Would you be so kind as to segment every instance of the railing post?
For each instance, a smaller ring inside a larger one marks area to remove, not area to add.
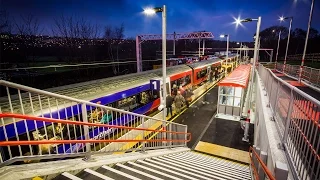
[[[275,179],[280,180],[289,178],[288,177],[288,169],[287,165],[278,161],[276,161],[274,170],[275,174]]]
[[[87,112],[86,105],[87,104],[83,103],[81,105],[82,116],[83,122],[87,123],[88,121]],[[86,143],[86,153],[84,161],[85,160],[86,160],[90,159],[91,155],[91,147],[90,143]],[[90,139],[89,134],[89,127],[88,125],[84,125],[83,128],[84,130],[85,140],[89,140]]]
[[[264,178],[265,180],[265,173],[262,166],[260,164],[259,166],[258,173],[259,179],[263,180]],[[262,161],[266,166],[267,163],[267,153],[263,151],[261,151],[260,156],[260,157]]]
[[[277,87],[275,100],[272,109],[273,107],[273,112],[275,116],[276,113],[276,106],[279,93],[280,84],[279,80],[275,80],[277,81]]]
[[[142,117],[142,128],[145,128],[145,119],[146,118]],[[144,141],[142,143],[142,152],[145,152],[145,141]],[[142,131],[142,136],[143,140],[146,140],[145,139],[145,130]]]
[[[290,99],[288,112],[287,115],[286,121],[284,134],[282,140],[282,144],[286,143],[287,138],[289,130],[290,123],[291,119],[291,117],[293,106],[293,100],[294,102],[293,95],[293,90],[291,89]]]
[[[254,156],[253,161],[255,167],[259,167],[259,163],[257,159],[257,156],[256,158],[253,152],[252,156],[253,158]],[[254,145],[254,150],[260,157],[260,148],[255,146]]]

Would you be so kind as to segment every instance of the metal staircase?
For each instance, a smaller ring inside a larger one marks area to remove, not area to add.
[[[234,180],[251,179],[249,166],[231,161],[219,158],[188,150],[183,152],[151,157],[143,159],[138,159],[134,161],[130,161],[106,165],[93,169],[86,168],[79,172],[80,173],[73,174],[69,172],[65,172],[55,177],[56,180],[70,179],[74,180],[85,179],[91,180],[110,179],[158,179],[156,180],[165,179],[173,179],[177,180],[184,179],[214,179],[223,180],[227,179]]]

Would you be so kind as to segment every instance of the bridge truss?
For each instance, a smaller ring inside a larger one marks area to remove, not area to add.
[[[205,39],[210,39],[214,38],[214,36],[212,32],[207,32],[203,31],[201,32],[181,33],[177,33],[167,34],[167,40],[173,40],[173,55],[175,55],[175,42],[176,40],[191,39],[198,39],[199,41],[199,58],[201,54],[200,47],[201,40],[203,40],[203,50],[202,54],[204,54],[205,44]],[[160,34],[147,34],[145,35],[140,35],[136,36],[136,48],[137,68],[137,72],[141,72],[142,70],[142,58],[141,43],[145,41],[160,40],[162,40],[162,35]]]

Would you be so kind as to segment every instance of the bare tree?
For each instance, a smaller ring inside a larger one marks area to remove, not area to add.
[[[89,48],[89,44],[90,46],[94,45],[95,41],[100,35],[100,29],[98,24],[95,24],[91,23],[85,19],[74,16],[69,16],[67,17],[62,14],[62,15],[54,20],[54,26],[52,29],[54,35],[60,37],[64,38],[63,39],[64,44],[68,46],[69,52],[69,57],[72,59],[77,56],[79,51],[78,49],[86,47],[86,48],[91,50],[91,51],[95,48]],[[81,52],[86,56],[87,51],[86,53],[83,49]],[[89,57],[81,57],[86,59]],[[83,45],[84,47],[81,46]]]
[[[36,45],[36,44],[38,40],[38,36],[41,35],[44,30],[40,25],[38,18],[31,14],[27,14],[29,15],[20,15],[20,21],[15,20],[15,24],[16,30],[24,39],[23,44],[23,51],[25,52],[25,56],[27,60],[30,55],[29,52],[31,48],[31,53],[32,59],[34,62],[36,53],[35,49]]]

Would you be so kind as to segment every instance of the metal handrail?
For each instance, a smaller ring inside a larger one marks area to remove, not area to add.
[[[287,82],[277,76],[269,69],[267,69],[272,76],[283,84],[287,86],[288,88],[293,90],[294,91],[295,91],[302,96],[307,99],[319,105],[320,105],[320,101],[316,99],[302,91],[298,88],[294,86],[293,86]]]
[[[254,164],[252,155],[254,155],[258,161],[262,168],[264,172],[268,177],[271,180],[276,180],[274,176],[273,176],[271,172],[261,159],[259,156],[251,146],[249,149],[249,155],[251,163],[252,168],[253,167],[255,179],[258,180],[259,178],[257,171],[257,169]]]
[[[63,95],[58,94],[30,87],[18,84],[3,80],[0,80],[0,85],[4,85],[12,88],[16,88],[21,90],[28,91],[36,93],[53,97],[60,98],[71,101],[92,106],[103,108],[109,110],[110,110],[121,113],[132,115],[143,118],[146,118],[154,120],[166,122],[164,120],[156,118],[143,115],[131,112],[118,109],[111,107],[98,104],[87,101],[74,98]]]
[[[275,120],[277,129],[280,134],[281,144],[283,145],[293,177],[303,179],[307,177],[311,179],[319,179],[319,168],[317,168],[318,164],[320,161],[319,147],[320,142],[317,136],[320,129],[319,121],[320,109],[320,101],[312,97],[308,94],[302,91],[296,87],[288,83],[277,76],[269,69],[260,65],[259,70],[259,74],[266,88],[267,94],[269,97],[270,106]]]
[[[39,117],[26,115],[7,113],[0,113],[0,118],[8,117],[13,118],[20,118],[33,121],[38,121],[56,123],[66,124],[79,125],[94,126],[111,128],[115,128],[131,130],[136,130],[156,132],[164,133],[177,134],[183,134],[188,136],[189,138],[181,140],[167,139],[156,139],[150,140],[144,139],[138,140],[140,139],[131,139],[133,140],[126,139],[120,140],[122,139],[102,140],[95,140],[91,139],[85,140],[44,140],[22,141],[2,141],[0,142],[0,146],[8,146],[25,145],[29,145],[52,144],[59,144],[82,143],[95,143],[118,142],[187,142],[191,141],[191,133],[183,132],[171,131],[163,130],[165,129],[160,130],[145,128],[140,128],[123,126],[103,124],[99,124],[84,122],[65,120],[55,119],[51,118]]]

